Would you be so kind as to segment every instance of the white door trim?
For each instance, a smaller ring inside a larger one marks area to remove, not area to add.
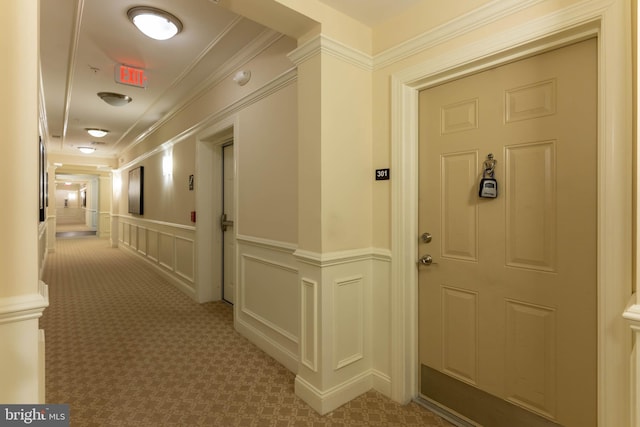
[[[238,119],[237,115],[233,115],[202,131],[196,140],[195,189],[196,209],[196,257],[195,284],[197,301],[201,303],[221,299],[222,293],[222,269],[221,256],[216,258],[214,254],[220,254],[222,238],[222,231],[217,225],[222,212],[222,207],[220,202],[222,195],[222,179],[219,173],[222,169],[222,146],[233,139],[234,143],[234,154],[237,154]],[[237,196],[237,179],[234,190]],[[237,200],[235,208],[237,213]]]
[[[585,1],[517,27],[450,51],[392,75],[391,83],[392,169],[396,171],[392,183],[391,348],[392,398],[405,403],[418,395],[417,322],[417,259],[418,131],[418,92],[435,84],[598,34],[598,269],[598,426],[629,425],[631,337],[621,315],[631,295],[631,212],[632,208],[631,139],[631,95],[630,0]]]

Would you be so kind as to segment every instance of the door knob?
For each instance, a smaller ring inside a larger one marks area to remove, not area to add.
[[[421,265],[429,265],[436,264],[438,263],[434,263],[433,260],[432,256],[428,254],[425,255],[424,255],[418,260],[418,264]]]
[[[432,239],[432,237],[430,233],[426,232],[422,234],[420,238],[423,243],[430,243]]]

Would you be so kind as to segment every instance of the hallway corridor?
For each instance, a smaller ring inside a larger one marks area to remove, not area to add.
[[[152,267],[121,250],[111,248],[107,240],[92,238],[58,240],[55,252],[48,255],[43,281],[49,285],[50,307],[45,310],[40,324],[46,335],[46,402],[69,404],[72,426],[317,426],[447,426],[451,425],[413,402],[403,407],[372,390],[322,418],[293,393],[294,375],[233,330],[233,312],[230,306],[221,302],[197,304],[170,284]]]

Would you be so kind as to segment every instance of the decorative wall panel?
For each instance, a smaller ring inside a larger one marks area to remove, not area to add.
[[[318,291],[316,282],[302,278],[301,305],[302,310],[301,321],[301,337],[300,341],[301,347],[302,363],[313,371],[317,371],[318,332],[318,314],[317,303]]]
[[[146,255],[147,253],[147,229],[144,227],[138,227],[138,242],[137,249],[141,254]]]
[[[134,225],[130,225],[130,230],[129,235],[130,241],[130,245],[133,249],[137,250],[138,248],[138,226]]]
[[[195,235],[195,228],[182,225],[122,216],[119,219],[118,226],[121,231],[120,242],[138,256],[149,261],[155,266],[180,289],[195,298],[195,247],[194,243]]]
[[[195,253],[194,240],[175,236],[175,272],[182,277],[192,283],[194,282],[195,260]]]
[[[333,292],[333,305],[335,312],[333,329],[334,369],[340,369],[364,357],[364,285],[362,276],[344,278],[335,282]]]
[[[156,230],[148,229],[147,232],[147,237],[148,243],[147,245],[148,249],[147,254],[148,258],[153,261],[157,262],[159,258],[158,245],[158,233]]]
[[[298,300],[296,290],[298,280],[297,269],[263,258],[245,254],[241,256],[241,286],[240,291],[242,312],[252,317],[272,330],[282,335],[293,342],[298,342],[298,312],[297,308]]]
[[[170,270],[174,271],[174,238],[171,234],[159,232],[158,248],[159,254],[158,262],[164,267]]]
[[[121,235],[123,239],[123,243],[128,246],[130,245],[130,224],[128,223],[124,223],[123,226],[123,234],[121,234]]]

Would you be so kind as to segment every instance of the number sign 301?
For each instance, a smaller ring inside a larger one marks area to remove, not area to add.
[[[390,178],[389,169],[387,168],[385,169],[377,169],[375,172],[375,180],[389,180]]]

